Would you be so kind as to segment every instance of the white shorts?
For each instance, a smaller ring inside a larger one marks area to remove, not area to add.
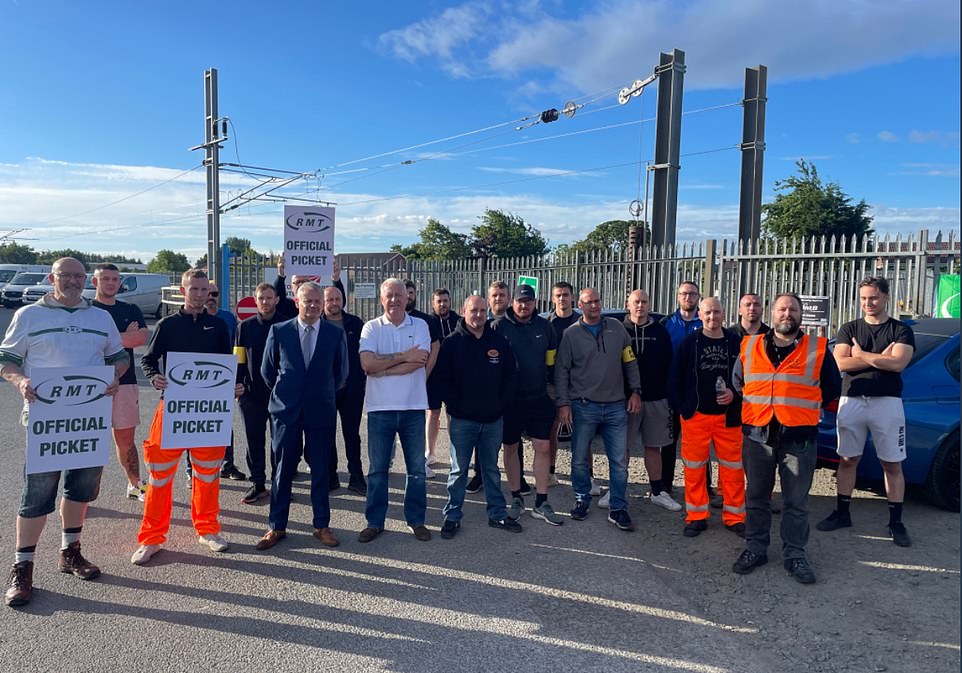
[[[851,458],[862,455],[867,437],[870,431],[878,458],[886,462],[902,462],[906,457],[905,422],[902,399],[897,397],[844,397],[840,398],[837,417],[838,454],[843,457]]]
[[[112,428],[117,429],[127,429],[136,427],[140,424],[139,393],[138,386],[134,384],[122,384],[112,399]]]
[[[673,441],[673,432],[671,415],[666,399],[642,402],[642,411],[637,414],[627,414],[627,444],[629,453],[637,446],[639,435],[642,441],[642,447],[660,447],[670,445]]]

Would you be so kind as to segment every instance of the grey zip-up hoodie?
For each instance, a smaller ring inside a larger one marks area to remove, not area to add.
[[[596,339],[581,318],[565,330],[555,363],[555,382],[558,406],[569,406],[574,398],[593,402],[610,403],[625,400],[625,390],[640,392],[640,378],[629,335],[620,322],[612,318],[602,317],[602,329]]]

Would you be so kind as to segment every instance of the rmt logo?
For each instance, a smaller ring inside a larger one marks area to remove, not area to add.
[[[305,231],[311,233],[319,233],[331,228],[331,218],[327,215],[323,213],[305,211],[305,212],[289,216],[285,222],[286,226],[295,231]]]
[[[173,383],[183,386],[194,388],[214,388],[232,382],[234,378],[234,371],[230,368],[215,362],[203,361],[193,361],[176,365],[168,371],[168,377]]]

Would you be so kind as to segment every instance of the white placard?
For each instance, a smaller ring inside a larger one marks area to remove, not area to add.
[[[37,394],[37,399],[28,405],[26,472],[32,474],[107,465],[113,449],[111,435],[112,399],[103,393],[115,378],[115,368],[108,366],[91,366],[66,368],[34,368],[31,373],[31,384]]]
[[[321,278],[330,278],[333,271],[334,250],[335,212],[331,207],[284,206],[284,236],[285,272],[288,277],[295,275],[309,275]]]
[[[355,283],[353,287],[353,293],[354,299],[376,299],[378,295],[377,292],[377,283],[366,283]]]
[[[237,360],[235,355],[171,352],[166,355],[166,377],[168,385],[164,392],[164,408],[161,445],[164,449],[226,446],[230,443],[233,417],[235,379]]]

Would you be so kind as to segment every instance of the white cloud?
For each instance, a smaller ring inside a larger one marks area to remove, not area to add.
[[[499,167],[479,166],[479,170],[487,172],[498,173],[504,173],[540,177],[556,177],[567,176],[571,177],[588,176],[603,177],[604,173],[596,171],[575,171],[567,169],[562,169],[543,167],[507,168]]]
[[[888,130],[883,130],[878,133],[877,137],[880,141],[890,143],[895,143],[899,142],[899,137],[894,133]]]
[[[958,164],[936,163],[901,163],[902,170],[893,174],[898,175],[925,176],[934,177],[949,177],[958,178],[960,175],[960,167]]]
[[[850,133],[845,135],[845,142],[848,144],[859,144],[861,141],[860,137],[858,133]]]
[[[938,144],[943,146],[958,145],[960,138],[959,132],[931,131],[926,131],[912,130],[908,136],[909,142],[921,144]]]

